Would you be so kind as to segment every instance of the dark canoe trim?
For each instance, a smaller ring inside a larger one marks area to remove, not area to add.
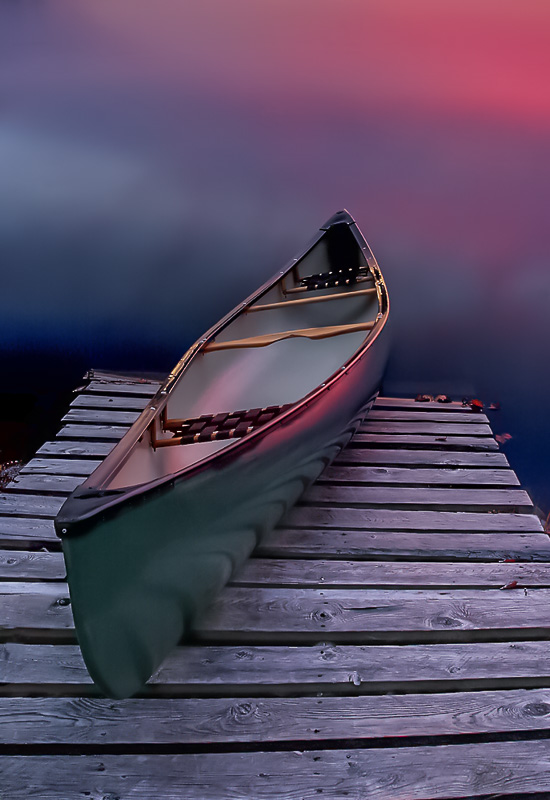
[[[344,210],[333,215],[308,243],[300,255],[290,260],[285,267],[218,322],[186,352],[121,441],[107,458],[82,485],[71,494],[60,510],[55,520],[56,533],[61,538],[84,533],[101,518],[109,517],[128,504],[136,505],[153,495],[171,489],[175,483],[189,478],[211,468],[214,462],[221,465],[236,458],[263,438],[295,417],[300,415],[334,386],[336,382],[344,379],[349,370],[357,363],[373,345],[388,321],[389,301],[385,282],[372,252],[352,216]],[[118,449],[117,466],[126,460],[139,440],[144,435],[155,416],[159,415],[176,383],[205,345],[226,327],[250,305],[258,300],[299,263],[334,225],[348,225],[374,277],[379,309],[374,327],[361,347],[334,373],[291,408],[271,421],[224,448],[181,470],[153,481],[123,489],[110,490],[102,488],[113,473],[112,457]]]

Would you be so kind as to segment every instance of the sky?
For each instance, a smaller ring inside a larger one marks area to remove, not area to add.
[[[549,393],[547,315],[550,304],[549,234],[550,182],[550,5],[544,0],[276,0],[49,0],[0,4],[0,322],[1,394],[14,384],[29,392],[37,376],[47,385],[49,375],[74,386],[86,366],[167,371],[197,336],[289,259],[333,212],[344,206],[354,215],[377,257],[391,292],[394,343],[385,389],[390,392],[440,391],[501,401],[503,411],[492,420],[496,431],[510,431],[509,457],[542,506],[550,510],[549,429],[546,412]]]

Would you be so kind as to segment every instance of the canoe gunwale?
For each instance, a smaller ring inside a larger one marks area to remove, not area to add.
[[[354,219],[347,213],[339,212],[313,236],[299,255],[293,258],[279,271],[262,285],[244,301],[229,312],[188,349],[129,430],[102,463],[66,501],[55,520],[55,529],[60,538],[84,534],[100,515],[111,514],[131,503],[138,503],[212,467],[215,463],[221,466],[237,458],[275,430],[300,415],[347,375],[374,345],[386,324],[389,312],[389,300],[386,285],[374,256]],[[194,360],[214,337],[220,333],[250,306],[268,292],[298,264],[334,225],[348,225],[373,277],[378,304],[378,312],[373,326],[358,349],[326,380],[296,402],[293,406],[271,421],[229,444],[225,447],[177,471],[154,480],[119,489],[102,489],[126,461],[155,418],[159,417],[170,398],[170,394]]]

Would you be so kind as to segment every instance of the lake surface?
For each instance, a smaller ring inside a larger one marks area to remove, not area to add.
[[[444,393],[501,402],[491,421],[495,430],[513,435],[504,451],[541,508],[550,511],[549,339],[547,318],[550,305],[550,107],[546,79],[550,65],[550,9],[543,3],[427,1],[344,2],[205,2],[197,4],[58,0],[37,6],[5,3],[0,9],[0,257],[2,282],[0,296],[0,459],[22,455],[53,432],[71,391],[87,368],[168,371],[193,339],[288,260],[336,209],[348,207],[368,239],[389,285],[394,343],[384,391],[391,394]]]

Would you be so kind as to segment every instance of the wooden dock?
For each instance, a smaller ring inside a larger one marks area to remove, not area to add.
[[[137,416],[158,384],[97,373],[73,402],[55,441],[47,442],[0,499],[0,798],[4,800],[209,800],[242,799],[409,800],[550,797],[550,543],[527,495],[494,439],[486,417],[461,406],[380,397],[355,439],[277,529],[269,535],[198,624],[194,642],[171,653],[142,696],[124,702],[103,699],[92,686],[76,643],[60,545],[52,522],[65,497],[89,475]]]

